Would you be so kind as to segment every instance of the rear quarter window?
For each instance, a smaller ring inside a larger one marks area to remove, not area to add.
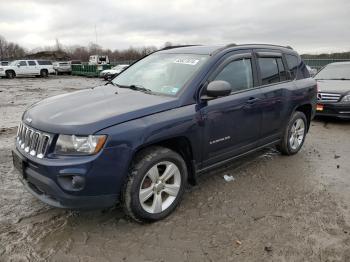
[[[37,61],[39,65],[52,65],[52,62],[51,61],[43,60],[39,60]]]
[[[304,62],[298,57],[294,55],[288,54],[285,55],[285,56],[287,63],[291,76],[292,79],[301,79],[310,77],[309,73]]]

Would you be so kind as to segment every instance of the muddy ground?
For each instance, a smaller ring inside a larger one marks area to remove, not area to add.
[[[0,261],[350,261],[350,122],[322,119],[313,122],[305,144],[300,153],[291,157],[282,156],[271,148],[237,161],[229,166],[214,171],[199,179],[199,185],[188,189],[181,205],[173,214],[163,221],[148,225],[140,225],[126,219],[119,207],[105,211],[94,211],[76,212],[51,208],[37,200],[24,190],[17,178],[12,166],[10,151],[21,114],[27,106],[45,97],[99,84],[102,80],[67,76],[57,77],[52,76],[47,79],[28,78],[9,80],[0,78]],[[226,174],[234,176],[235,181],[227,182],[222,178]]]

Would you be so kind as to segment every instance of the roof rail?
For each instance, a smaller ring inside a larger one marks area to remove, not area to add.
[[[286,46],[271,44],[253,44],[255,43],[249,44],[237,44],[231,43],[233,44],[229,44],[223,47],[224,49],[226,48],[238,46],[253,46],[255,45],[260,46],[258,45],[264,46],[268,46],[281,47],[289,49],[294,50],[291,46]]]
[[[160,51],[172,49],[176,48],[187,47],[196,46],[200,46],[198,45],[178,45],[174,46],[167,46],[159,50]]]

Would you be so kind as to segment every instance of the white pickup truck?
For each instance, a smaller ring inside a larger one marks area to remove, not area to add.
[[[6,66],[0,66],[0,77],[6,77],[11,79],[17,76],[37,76],[46,77],[50,74],[55,72],[51,61],[43,60],[15,60],[10,63]]]

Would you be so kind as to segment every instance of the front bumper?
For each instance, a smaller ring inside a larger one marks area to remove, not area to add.
[[[336,102],[338,103],[319,103],[317,104],[323,106],[323,110],[322,111],[318,110],[316,112],[316,116],[328,116],[346,119],[350,119],[350,103]]]
[[[35,162],[28,156],[23,155],[17,148],[12,150],[14,161],[14,165],[19,175],[20,180],[28,191],[34,196],[43,202],[49,205],[60,208],[79,209],[90,209],[111,207],[118,202],[118,193],[117,191],[119,182],[116,175],[112,176],[108,176],[108,171],[106,171],[107,175],[96,174],[97,170],[101,173],[101,166],[93,161],[85,163],[71,163],[67,162],[66,167],[61,164],[57,166],[51,166],[47,163],[41,163],[48,160],[42,159]],[[63,189],[57,179],[64,170],[68,170],[77,173],[81,172],[85,176],[87,181],[85,189],[79,192],[71,192]],[[114,184],[113,192],[107,188],[110,184]],[[15,161],[22,163],[22,168],[19,168]]]
[[[0,72],[0,77],[5,77],[6,75],[5,70],[1,71]]]

